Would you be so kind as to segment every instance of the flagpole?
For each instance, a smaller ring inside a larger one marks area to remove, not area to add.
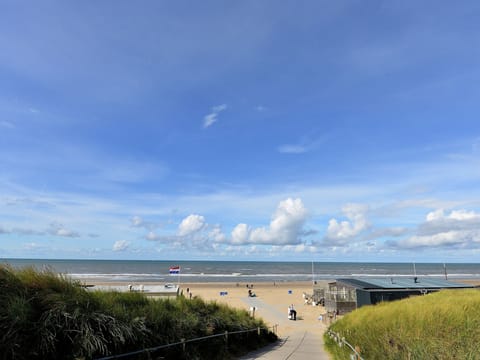
[[[314,263],[312,260],[312,285],[316,284],[315,283],[314,276]]]

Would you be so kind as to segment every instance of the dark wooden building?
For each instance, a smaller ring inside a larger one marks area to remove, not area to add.
[[[338,279],[334,282],[328,283],[328,289],[324,290],[325,307],[328,312],[336,312],[339,314],[344,314],[365,305],[370,305],[385,301],[392,301],[418,295],[423,295],[445,289],[457,289],[472,288],[475,286],[435,278],[417,277],[410,277],[394,278],[387,277],[383,278],[350,278]]]

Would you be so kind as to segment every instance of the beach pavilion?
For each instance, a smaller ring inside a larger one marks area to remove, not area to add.
[[[423,295],[445,289],[459,289],[472,288],[475,286],[436,278],[418,277],[403,277],[399,278],[387,277],[382,278],[344,278],[328,283],[328,289],[323,289],[323,294],[326,311],[331,313],[344,314],[365,305],[371,305],[385,301],[392,301],[414,296]],[[322,290],[318,289],[319,295]]]

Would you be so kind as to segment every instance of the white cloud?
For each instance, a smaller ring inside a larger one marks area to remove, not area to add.
[[[47,231],[50,234],[55,236],[64,237],[79,237],[80,235],[76,232],[72,230],[68,229],[61,224],[56,223],[52,223]]]
[[[127,250],[130,244],[128,241],[124,240],[120,240],[115,242],[112,248],[112,250],[117,252],[119,251],[123,251]]]
[[[444,210],[442,209],[438,209],[438,210],[428,213],[426,217],[426,221],[431,222],[440,219],[444,218]]]
[[[77,237],[78,235],[78,234],[68,229],[62,228],[55,230],[55,235],[65,237]]]
[[[238,224],[232,231],[231,236],[231,240],[232,244],[243,244],[247,243],[249,238],[250,230],[247,224]]]
[[[399,247],[404,248],[410,248],[433,247],[445,247],[457,245],[461,245],[468,241],[470,241],[473,234],[471,232],[459,231],[449,231],[436,234],[422,236],[416,235],[404,240],[400,241],[398,244]],[[475,236],[479,236],[479,232],[476,232]]]
[[[262,253],[268,253],[269,256],[274,258],[280,256],[291,258],[291,254],[293,253],[297,254],[297,258],[298,257],[305,253],[308,257],[308,254],[318,253],[318,248],[315,246],[307,245],[303,243],[302,244],[282,245],[274,245],[267,248],[264,247],[258,248],[258,256]]]
[[[308,152],[316,148],[323,143],[328,139],[328,134],[323,134],[313,138],[306,136],[302,137],[298,143],[294,144],[285,144],[278,147],[277,150],[278,152],[288,154],[300,154]]]
[[[212,112],[218,113],[227,109],[227,105],[226,104],[222,104],[217,106],[212,107]]]
[[[417,235],[431,235],[443,232],[453,231],[476,230],[480,230],[480,214],[475,213],[474,211],[460,210],[453,210],[449,213],[445,213],[444,209],[438,209],[427,214],[425,223],[419,225],[417,232]]]
[[[368,228],[369,225],[366,218],[366,213],[368,210],[367,206],[360,204],[348,204],[342,208],[342,211],[348,220],[341,221],[331,218],[329,222],[324,242],[330,245],[345,245],[347,241],[353,238]]]
[[[480,220],[480,214],[476,214],[474,211],[460,210],[452,210],[449,215],[445,215],[444,209],[438,209],[434,211],[427,214],[426,219],[428,222],[448,220],[459,220],[457,221],[471,220],[475,219]]]
[[[415,235],[403,240],[389,244],[393,247],[404,248],[408,249],[430,247],[428,248],[441,247],[458,247],[467,248],[478,247],[480,240],[480,214],[475,212],[462,209],[458,210],[453,210],[448,213],[443,209],[438,209],[427,214],[425,222],[419,225]]]
[[[172,249],[191,249],[204,250],[212,247],[213,244],[217,243],[219,244],[225,241],[225,236],[222,232],[220,226],[216,225],[210,228],[206,222],[204,217],[200,215],[192,214],[183,219],[179,225],[176,234],[158,234],[153,231],[149,231],[145,236],[145,239],[151,241],[159,242]]]
[[[220,226],[215,226],[208,234],[208,238],[212,240],[217,243],[222,243],[226,241],[226,236],[222,231]]]
[[[308,151],[307,147],[302,145],[283,145],[277,148],[280,153],[295,154],[299,154],[304,153]]]
[[[206,226],[205,219],[203,216],[193,214],[183,219],[178,228],[178,235],[181,236],[187,236],[191,235],[200,231]]]
[[[301,240],[302,229],[307,217],[307,212],[300,198],[296,199],[289,198],[280,202],[272,219],[268,227],[263,227],[251,229],[245,224],[240,224],[236,226],[232,232],[231,244],[245,244],[249,243],[254,244],[279,245],[294,244],[299,244]]]
[[[223,111],[227,109],[227,105],[226,104],[223,104],[212,107],[211,112],[205,116],[204,115],[204,119],[203,128],[207,128],[214,124],[214,123],[218,121],[218,115]]]
[[[133,216],[131,220],[131,226],[134,227],[140,228],[144,228],[148,230],[152,230],[161,226],[161,224],[156,223],[148,221],[146,221],[142,218],[139,216]]]

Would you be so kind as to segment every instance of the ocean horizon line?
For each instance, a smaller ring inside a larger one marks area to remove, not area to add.
[[[296,261],[288,260],[232,260],[198,259],[123,259],[77,258],[43,258],[11,257],[0,257],[0,261],[10,260],[39,261],[100,261],[123,262],[173,262],[171,263],[180,262],[211,262],[242,263],[240,262],[249,263],[305,263],[312,264],[310,263],[318,264],[323,263],[344,264],[417,264],[480,264],[479,262],[472,262],[454,261],[450,262],[446,261],[370,261],[353,260],[347,261],[321,260],[300,260]]]

